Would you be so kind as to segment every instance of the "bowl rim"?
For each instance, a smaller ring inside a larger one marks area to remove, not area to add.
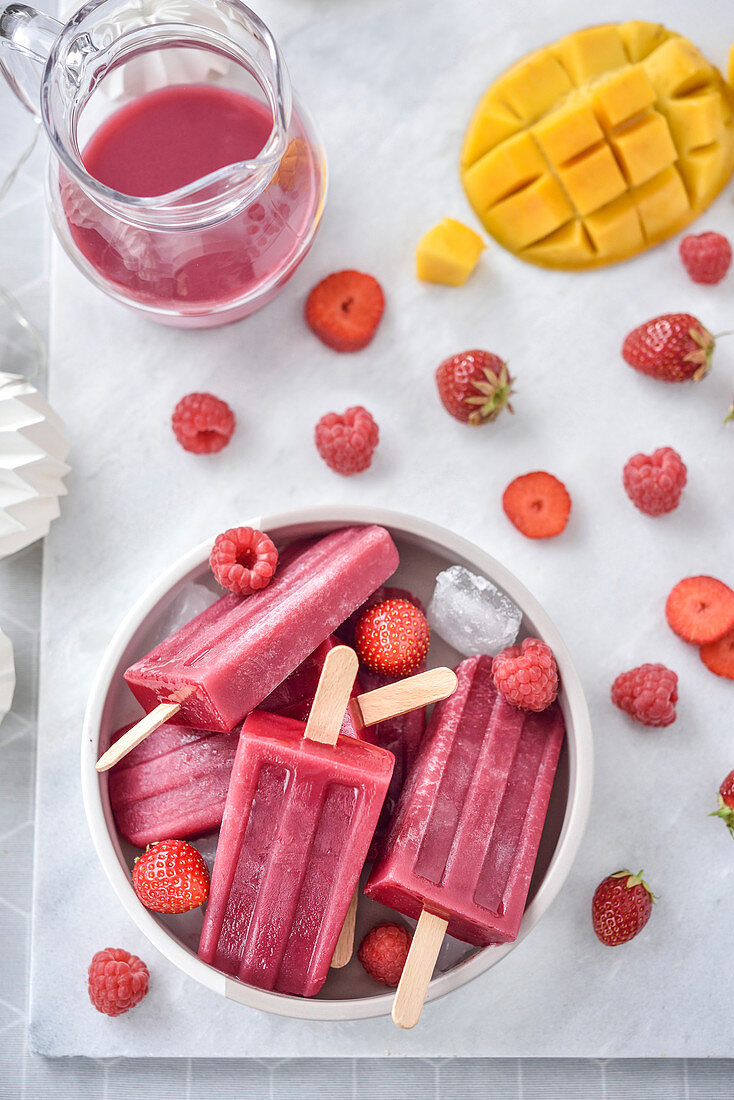
[[[534,928],[563,886],[579,849],[589,814],[593,783],[593,743],[590,716],[581,682],[563,638],[539,602],[506,567],[473,542],[429,520],[376,506],[320,506],[286,510],[243,521],[243,525],[271,531],[297,525],[377,524],[431,543],[468,561],[498,583],[532,621],[539,634],[554,650],[563,686],[561,701],[567,728],[566,744],[569,758],[569,791],[562,828],[545,876],[523,916],[518,938],[512,943],[487,948],[430,981],[426,1004],[458,988],[497,964]],[[342,1021],[390,1015],[394,992],[350,999],[303,998],[258,989],[231,978],[206,963],[173,936],[162,922],[140,904],[106,823],[102,793],[105,777],[96,772],[100,726],[107,697],[120,659],[132,637],[161,599],[208,557],[214,540],[212,536],[179,557],[147,587],[126,614],[105,650],[90,691],[83,724],[81,754],[81,783],[87,822],[96,851],[108,880],[127,912],[142,933],[174,965],[208,989],[255,1009],[300,1020]]]

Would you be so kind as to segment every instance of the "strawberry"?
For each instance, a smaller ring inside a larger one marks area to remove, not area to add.
[[[624,340],[622,351],[623,358],[635,369],[658,380],[671,383],[701,379],[710,369],[715,340],[709,331],[694,317],[688,314],[667,314],[654,318],[630,332]]]
[[[372,671],[386,676],[403,677],[411,674],[419,668],[427,653],[430,640],[430,632],[425,615],[411,601],[404,599],[390,599],[366,609],[357,624],[355,631],[355,647],[362,662]]]
[[[505,489],[502,500],[503,508],[507,516],[517,529],[528,538],[539,539],[557,536],[563,531],[568,521],[571,508],[571,499],[563,483],[551,474],[543,471],[535,471],[514,479]]]
[[[710,671],[721,677],[734,680],[734,629],[715,641],[704,644],[700,649],[700,658]]]
[[[384,312],[384,296],[380,284],[370,275],[352,270],[345,270],[330,275],[313,288],[308,297],[305,309],[306,321],[316,336],[326,345],[340,352],[354,352],[363,348],[371,342]]]
[[[132,876],[135,892],[144,906],[156,912],[179,914],[196,908],[206,902],[209,891],[209,873],[203,858],[196,848],[183,840],[163,840],[149,845],[144,854],[135,860]]]
[[[592,921],[595,934],[604,945],[616,946],[635,938],[647,923],[652,912],[653,896],[649,886],[642,878],[642,871],[633,876],[628,870],[621,870],[605,878],[596,889],[592,901]]]
[[[673,631],[684,640],[692,644],[699,645],[716,642],[734,628],[734,591],[721,581],[709,576],[696,576],[686,578],[673,587],[667,599],[665,610],[667,621]]]
[[[725,276],[731,264],[732,258],[732,249],[727,237],[715,232],[705,232],[699,235],[687,235],[680,242],[679,251],[682,262],[689,276],[694,283],[708,285],[718,284]]]
[[[509,399],[512,392],[512,381],[506,363],[495,354],[477,349],[457,354],[443,361],[436,370],[436,379],[440,399],[448,412],[459,421],[475,425],[495,420],[505,407],[513,413]]]
[[[719,789],[718,800],[718,809],[712,812],[709,816],[716,816],[721,818],[727,826],[732,837],[734,837],[734,769],[724,779]]]

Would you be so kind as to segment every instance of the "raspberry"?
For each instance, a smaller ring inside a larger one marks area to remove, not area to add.
[[[566,528],[571,508],[571,499],[563,483],[551,474],[543,471],[535,471],[514,479],[507,487],[503,495],[502,502],[505,513],[516,528],[528,538],[538,539],[557,536]]]
[[[331,469],[345,476],[349,476],[367,469],[371,464],[372,456],[380,438],[378,426],[369,412],[360,405],[348,409],[342,414],[328,413],[320,419],[315,429],[315,441],[318,452]]]
[[[412,937],[405,927],[391,922],[374,927],[362,941],[358,951],[358,957],[367,973],[374,979],[383,984],[394,987],[398,985],[407,957]]]
[[[384,311],[384,296],[380,284],[370,275],[351,270],[347,270],[331,274],[311,290],[307,300],[305,310],[306,321],[313,332],[324,344],[340,352],[355,352],[367,346],[373,338]]]
[[[95,954],[88,969],[88,990],[91,1003],[99,1012],[112,1016],[118,1016],[128,1011],[140,1002],[148,992],[149,974],[148,969],[141,959],[120,948],[107,948]]]
[[[681,259],[688,274],[694,283],[709,285],[718,284],[726,275],[732,260],[732,249],[727,237],[715,232],[705,232],[699,235],[687,235],[680,242],[679,250]]]
[[[626,463],[623,473],[623,484],[628,496],[640,511],[651,516],[656,516],[673,511],[678,505],[681,493],[686,483],[687,470],[679,454],[669,446],[654,451],[652,455],[636,454]]]
[[[700,649],[700,656],[702,661],[711,672],[721,677],[734,680],[734,629],[715,641],[702,645]]]
[[[172,415],[172,427],[177,440],[185,450],[198,454],[219,452],[228,444],[235,429],[235,417],[230,407],[223,401],[209,393],[191,393],[182,398],[176,406]]]
[[[362,662],[372,671],[386,676],[403,677],[416,671],[426,656],[430,641],[430,631],[425,615],[415,604],[405,599],[390,599],[375,605],[364,612],[355,629],[355,647]]]
[[[726,584],[710,576],[696,576],[683,579],[674,587],[667,598],[665,610],[667,621],[673,631],[690,644],[702,645],[715,642],[734,628],[734,593]]]
[[[652,727],[661,727],[668,726],[676,720],[675,704],[678,699],[678,678],[676,673],[661,664],[645,664],[620,674],[614,681],[611,691],[612,702],[641,724]]]
[[[508,703],[521,709],[536,711],[545,710],[557,698],[558,684],[558,673],[555,658],[549,646],[537,638],[526,638],[520,646],[510,646],[494,658],[492,669],[493,678],[498,691]]]
[[[266,587],[270,582],[275,572],[278,560],[278,552],[272,540],[261,531],[248,527],[231,528],[216,537],[210,556],[210,566],[215,577],[223,587],[238,595],[246,596]]]
[[[478,349],[454,355],[441,363],[436,372],[436,381],[441,401],[448,412],[459,421],[473,425],[495,420],[505,407],[512,413],[512,407],[509,402],[513,382],[506,365],[497,355]]]

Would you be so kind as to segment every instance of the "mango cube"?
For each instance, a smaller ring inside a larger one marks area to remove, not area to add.
[[[589,240],[582,224],[578,222],[570,222],[533,245],[529,246],[519,254],[523,257],[544,267],[577,266],[580,256],[592,257],[592,250]]]
[[[680,175],[673,166],[634,190],[633,197],[646,235],[649,240],[660,239],[669,224],[671,218],[679,218],[686,213],[689,207],[688,195]]]
[[[710,82],[714,72],[713,68],[694,45],[686,39],[675,36],[664,43],[644,60],[643,64],[652,83],[659,95],[673,97],[683,95],[696,88],[705,86]]]
[[[632,62],[637,62],[642,60],[672,35],[662,24],[654,24],[642,21],[630,21],[620,25],[619,30],[627,52]]]
[[[624,257],[633,254],[643,248],[645,242],[638,213],[631,196],[625,194],[585,218],[585,225],[597,252],[602,255],[612,257]]]
[[[547,236],[573,218],[573,210],[558,183],[552,176],[545,176],[491,208],[483,219],[486,227],[513,250],[519,250]]]
[[[599,142],[603,137],[603,132],[592,110],[586,103],[576,100],[566,102],[557,110],[547,115],[534,126],[533,133],[539,145],[554,166],[562,164]]]
[[[559,170],[559,178],[578,212],[583,215],[590,213],[626,192],[626,182],[608,145],[601,145],[584,157]]]
[[[673,100],[668,104],[667,115],[672,137],[681,152],[686,153],[695,148],[708,145],[722,138],[726,124],[732,118],[726,102],[718,92],[712,91]]]
[[[655,91],[643,67],[638,65],[623,68],[604,78],[595,85],[592,94],[592,101],[596,112],[605,127],[611,130],[653,105],[655,101]]]
[[[565,37],[554,47],[554,51],[576,85],[580,86],[608,71],[620,68],[628,63],[618,28],[612,24],[586,28]]]
[[[455,286],[463,285],[474,269],[485,246],[479,235],[459,221],[451,218],[444,218],[440,223],[428,231],[419,241],[416,252],[416,270],[420,281]]]
[[[522,129],[522,123],[509,109],[492,97],[485,96],[479,105],[466,136],[462,152],[462,166],[469,167],[495,146]]]
[[[652,112],[640,120],[612,137],[611,143],[621,162],[630,183],[634,185],[642,183],[654,176],[676,160],[677,153],[665,118],[656,112]]]
[[[505,76],[500,78],[494,87],[497,98],[505,102],[524,122],[532,122],[541,115],[572,88],[571,80],[562,66],[552,54],[543,50],[532,54],[511,68]]]
[[[546,165],[538,147],[528,132],[523,132],[509,139],[489,152],[464,173],[464,185],[473,206],[478,213],[542,175],[546,169]]]

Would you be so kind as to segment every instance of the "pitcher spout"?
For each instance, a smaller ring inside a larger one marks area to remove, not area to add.
[[[9,85],[19,100],[36,118],[40,119],[40,91],[43,72],[52,47],[62,30],[62,24],[42,12],[23,4],[13,3],[3,5],[0,0],[0,67]]]

